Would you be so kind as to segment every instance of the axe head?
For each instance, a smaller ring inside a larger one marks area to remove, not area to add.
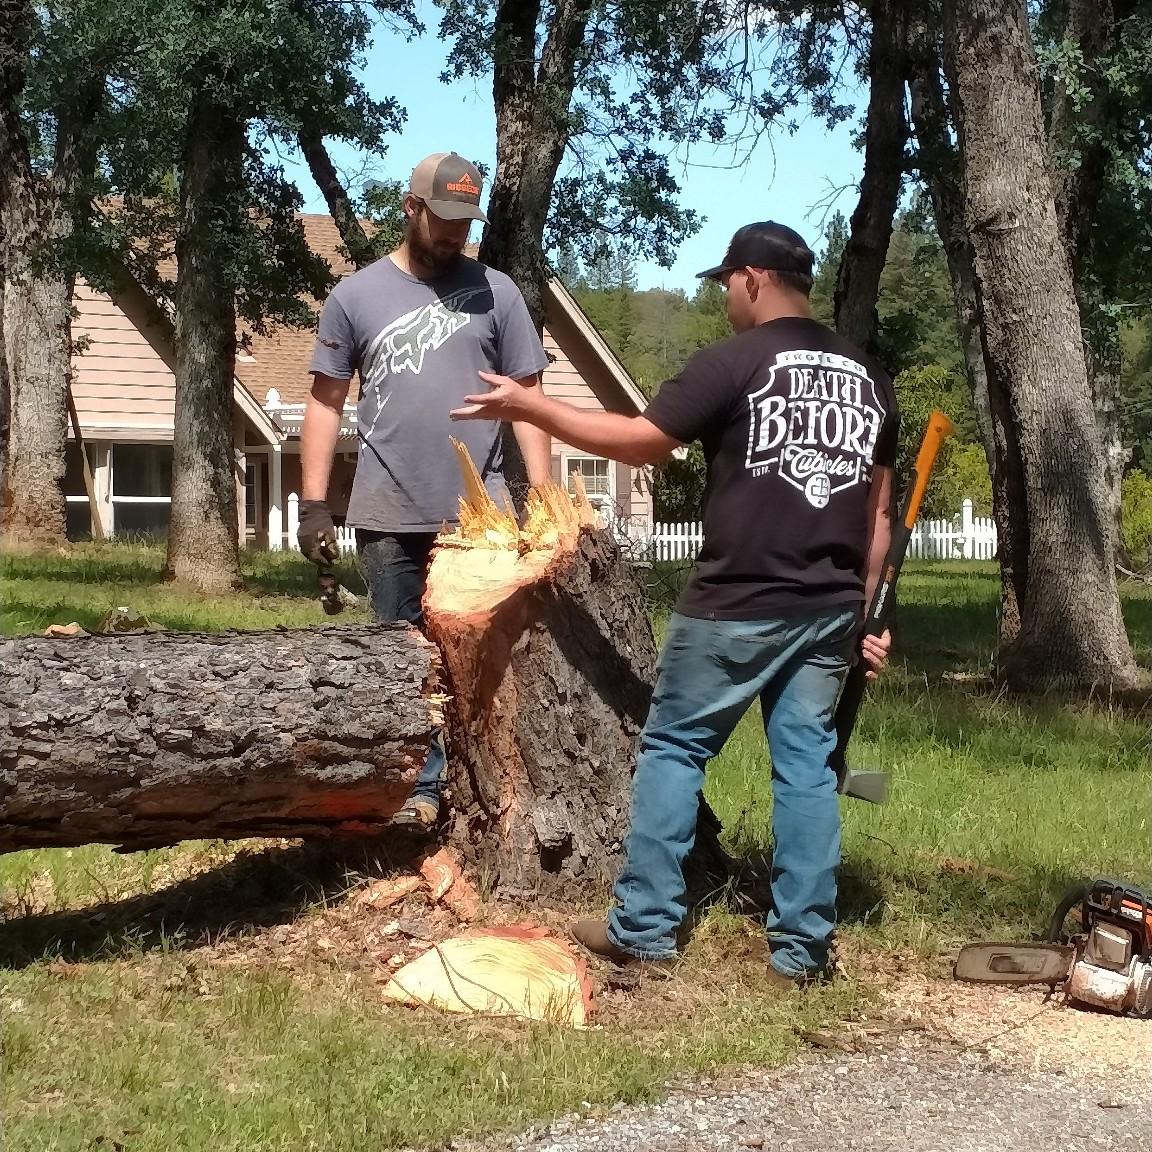
[[[888,774],[880,771],[856,771],[846,766],[838,776],[837,791],[843,794],[875,804],[884,804],[888,797]]]

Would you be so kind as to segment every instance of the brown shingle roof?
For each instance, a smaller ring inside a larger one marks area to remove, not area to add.
[[[251,334],[246,351],[253,359],[237,359],[236,374],[261,405],[265,405],[268,391],[273,388],[279,393],[281,402],[291,404],[303,403],[307,399],[312,383],[308,370],[315,342],[315,330],[281,326],[273,329],[265,336]],[[306,238],[310,249],[327,261],[336,277],[343,277],[355,270],[344,251],[339,233],[330,215],[301,215]],[[318,314],[320,306],[316,303],[313,310]]]

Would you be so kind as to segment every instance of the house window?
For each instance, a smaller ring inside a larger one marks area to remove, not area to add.
[[[250,460],[246,463],[245,474],[245,516],[246,536],[251,537],[264,528],[263,517],[263,493],[265,485],[265,464],[263,460]]]
[[[66,516],[66,532],[68,540],[86,540],[92,537],[91,508],[84,481],[82,459],[80,447],[73,439],[66,442],[65,457],[66,469],[63,484],[67,501]],[[85,448],[91,470],[95,472],[96,463],[94,447],[86,443]]]
[[[113,506],[114,533],[121,536],[128,535],[165,536],[169,527],[171,498],[172,446],[167,444],[145,444],[117,443],[111,447],[111,502]]]
[[[613,494],[612,473],[612,466],[609,460],[597,457],[569,456],[564,459],[564,472],[569,493],[575,492],[573,474],[578,472],[583,480],[585,490],[590,497],[597,496],[611,498]]]
[[[614,519],[615,471],[613,463],[605,458],[588,456],[566,455],[562,460],[562,473],[565,478],[565,485],[570,494],[575,494],[575,473],[581,477],[589,502],[596,511],[603,526],[609,526]]]
[[[172,448],[168,444],[114,444],[112,454],[112,491],[114,500],[128,498],[171,499]]]
[[[87,499],[87,492],[85,487],[80,446],[73,439],[66,442],[65,459],[66,468],[64,480],[64,492],[66,496]],[[85,449],[88,459],[90,468],[94,473],[96,465],[93,445],[86,444]]]

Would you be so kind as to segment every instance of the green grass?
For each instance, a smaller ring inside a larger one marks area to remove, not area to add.
[[[135,1152],[436,1147],[456,1136],[517,1129],[541,1117],[658,1096],[669,1076],[741,1063],[776,1064],[797,1051],[799,1033],[860,1009],[869,994],[850,979],[792,1007],[764,1000],[755,983],[762,959],[754,925],[719,906],[698,927],[678,980],[607,1008],[599,1027],[583,1032],[442,1017],[383,1006],[372,970],[352,945],[327,953],[276,945],[275,926],[323,926],[339,915],[350,866],[285,851],[256,850],[236,861],[228,845],[198,843],[122,857],[98,847],[1,856],[0,991],[4,1067],[0,1087],[6,1151],[122,1148]],[[993,566],[911,564],[902,579],[894,666],[868,696],[851,752],[857,766],[883,766],[893,774],[892,801],[882,809],[846,800],[841,911],[849,955],[857,961],[891,951],[942,975],[957,944],[970,938],[1037,933],[1066,884],[1099,872],[1150,885],[1148,717],[1116,705],[1004,698],[983,679],[993,652],[997,587]],[[162,557],[152,549],[90,549],[71,557],[4,559],[0,631],[37,633],[50,623],[95,623],[107,608],[125,603],[170,627],[209,629],[323,622],[308,566],[291,555],[246,557],[249,590],[222,601],[188,595],[158,581]],[[709,775],[708,794],[735,848],[759,852],[769,843],[770,800],[759,715],[749,714]],[[1145,661],[1152,647],[1152,597],[1144,586],[1125,588],[1125,613],[1134,645]],[[202,943],[225,932],[266,944],[232,966]],[[668,573],[651,575],[668,598]]]
[[[331,621],[324,614],[316,591],[314,567],[296,552],[242,552],[246,590],[222,598],[198,594],[162,581],[164,552],[153,545],[75,545],[69,555],[19,554],[0,555],[0,635],[38,634],[51,624],[77,623],[94,630],[109,610],[125,605],[166,627],[177,630],[214,631],[312,625]],[[343,560],[337,571],[342,584],[363,597],[364,583],[352,560]],[[362,597],[361,606],[342,615],[341,621],[368,617]]]
[[[644,1027],[576,1032],[486,1020],[464,1024],[379,1006],[361,988],[339,989],[322,976],[264,971],[191,973],[173,958],[132,970],[98,965],[81,977],[50,980],[30,970],[17,975],[6,989],[4,1107],[7,1152],[39,1152],[122,1147],[137,1152],[244,1152],[307,1149],[341,1152],[445,1143],[454,1135],[521,1127],[544,1115],[654,1098],[672,1070],[705,1070],[726,1062],[775,1063],[795,1051],[795,1019],[745,993],[740,1004],[698,1020],[658,1044]],[[806,1017],[817,1023],[823,1014],[809,1007]]]

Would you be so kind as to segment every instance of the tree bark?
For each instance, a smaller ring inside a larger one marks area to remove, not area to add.
[[[0,261],[5,271],[2,330],[9,391],[7,459],[0,502],[5,542],[33,547],[59,545],[66,542],[66,501],[63,489],[67,427],[66,397],[71,369],[71,307],[73,276],[59,261],[59,245],[70,235],[81,174],[94,160],[90,129],[103,89],[102,81],[83,84],[61,96],[55,127],[55,151],[51,172],[42,176],[34,172],[29,141],[20,112],[32,17],[30,4],[6,4],[2,13],[0,65],[0,239],[5,247]]]
[[[944,92],[936,29],[918,21],[912,28],[909,49],[909,82],[911,114],[917,142],[918,167],[929,189],[938,233],[946,255],[956,308],[966,372],[978,428],[992,483],[994,516],[998,526],[997,558],[1001,574],[1000,643],[1011,643],[1018,631],[1026,578],[1027,526],[1025,493],[1020,457],[1002,382],[994,389],[985,353],[983,320],[975,271],[974,256],[965,221],[962,158],[952,141],[955,118]]]
[[[639,583],[608,532],[586,528],[551,557],[510,557],[510,572],[490,594],[463,598],[458,591],[473,563],[488,564],[487,555],[444,549],[432,563],[426,607],[427,628],[443,654],[451,697],[447,707],[454,823],[450,836],[472,865],[490,877],[501,895],[579,898],[590,883],[607,884],[617,873],[627,824],[635,743],[648,709],[656,652]]]
[[[1124,446],[1119,409],[1122,362],[1119,321],[1103,307],[1108,296],[1101,283],[1095,239],[1112,151],[1120,135],[1134,135],[1137,125],[1123,123],[1125,112],[1111,95],[1106,59],[1118,49],[1119,24],[1132,18],[1136,5],[1129,0],[1067,0],[1065,41],[1078,47],[1080,70],[1072,86],[1066,73],[1057,74],[1050,117],[1049,148],[1060,230],[1071,266],[1086,344],[1086,362],[1105,459],[1105,481],[1108,489],[1116,554],[1121,563],[1125,563],[1121,522],[1121,486],[1130,451]]]
[[[227,273],[225,255],[241,209],[245,123],[235,110],[216,103],[206,89],[195,94],[187,125],[181,186],[180,227],[176,242],[177,280],[175,295],[175,403],[171,516],[165,575],[209,592],[223,592],[241,584],[233,454],[232,416],[236,345],[236,312],[234,286]]]
[[[324,837],[375,832],[401,806],[424,762],[431,733],[440,722],[439,661],[434,648],[409,626],[348,626],[214,635],[142,633],[57,639],[7,639],[0,647],[0,852],[103,841],[136,850],[197,838]]]
[[[544,329],[544,288],[548,277],[543,241],[556,176],[571,135],[569,116],[574,87],[576,65],[592,8],[592,0],[557,0],[552,10],[539,66],[535,70],[537,22],[541,11],[540,0],[499,0],[495,24],[493,90],[497,132],[496,166],[487,213],[489,220],[480,245],[479,260],[508,274],[520,289],[539,333]],[[503,430],[504,475],[516,507],[522,507],[528,485],[524,462],[509,424]]]
[[[988,0],[948,0],[944,7],[945,46],[954,83],[966,180],[965,220],[972,244],[985,328],[985,344],[993,391],[1002,380],[1023,478],[1027,520],[1026,567],[1019,633],[1000,653],[1000,672],[1009,683],[1020,688],[1122,686],[1138,678],[1121,616],[1113,562],[1110,509],[1103,479],[1104,460],[1086,373],[1079,318],[1067,256],[1060,235],[1044,137],[1035,57],[1024,0],[1004,6]]]
[[[2,225],[0,218],[0,499],[7,488],[6,479],[9,453],[10,417],[10,395],[3,325],[5,286],[4,255],[4,243]],[[0,519],[6,521],[6,514],[0,514]],[[0,513],[4,512],[0,503]]]
[[[866,121],[864,163],[859,200],[850,222],[850,234],[840,263],[834,297],[836,330],[843,336],[865,350],[874,345],[878,323],[876,305],[904,173],[904,150],[909,136],[904,101],[906,30],[905,6],[896,0],[875,0],[871,7],[871,38],[869,56],[869,101]]]

